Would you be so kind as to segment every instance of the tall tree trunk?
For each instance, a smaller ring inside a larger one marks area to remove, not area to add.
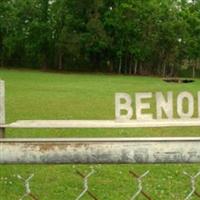
[[[1,57],[0,66],[3,67],[4,65],[4,61],[3,56]]]
[[[110,67],[110,72],[113,73],[114,69],[114,67],[112,66],[114,66],[112,61],[110,61],[110,65],[109,69]]]
[[[48,65],[47,62],[48,64],[47,60],[47,56],[45,52],[44,53],[42,56],[42,70],[46,71],[48,69]]]
[[[143,69],[142,62],[139,62],[139,65],[140,75],[144,74],[143,73]]]
[[[128,72],[128,53],[126,53],[125,58],[125,69],[124,73],[127,74]]]
[[[119,64],[118,73],[121,74],[122,62],[122,56],[120,56],[119,60]]]
[[[165,77],[166,75],[166,62],[164,61],[163,65],[162,76]]]
[[[173,77],[174,75],[174,65],[173,63],[170,69],[170,77]]]
[[[46,37],[41,36],[44,38],[41,44],[41,48],[42,62],[42,68],[43,70],[47,70],[48,66],[48,53],[49,49],[47,35],[46,36]],[[41,0],[41,9],[42,13],[41,17],[41,21],[43,24],[47,24],[49,16],[49,0]],[[45,31],[46,30],[42,30],[43,32],[43,34],[47,33],[43,31]]]
[[[139,61],[135,60],[134,69],[134,74],[136,75],[137,74],[138,62]]]
[[[192,73],[192,77],[195,78],[195,66],[193,65]]]
[[[159,65],[157,67],[157,74],[160,75],[161,75],[162,64],[160,62]]]
[[[129,75],[133,74],[132,73],[132,55],[130,55],[129,66]]]
[[[198,58],[197,61],[197,65],[196,69],[199,70],[200,68],[200,58]]]
[[[58,69],[61,70],[63,69],[63,53],[59,53],[59,60]]]

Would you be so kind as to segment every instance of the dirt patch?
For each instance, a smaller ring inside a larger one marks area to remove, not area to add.
[[[191,83],[195,81],[193,79],[189,79],[177,78],[164,78],[163,81],[170,83]]]

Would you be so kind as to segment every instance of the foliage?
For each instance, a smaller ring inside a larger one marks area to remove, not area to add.
[[[27,66],[44,69],[105,71],[116,72],[126,74],[153,74],[167,76],[174,76],[183,68],[192,69],[195,77],[195,71],[200,68],[200,1],[174,0],[122,0],[57,0],[5,0],[0,2],[0,60],[1,66]]]

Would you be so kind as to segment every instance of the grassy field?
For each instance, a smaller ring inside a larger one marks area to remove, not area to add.
[[[6,80],[6,117],[7,123],[21,119],[114,119],[114,96],[115,92],[127,92],[132,95],[137,91],[174,91],[176,95],[178,92],[186,90],[196,94],[200,87],[200,80],[196,80],[194,83],[186,84],[171,84],[163,82],[160,78],[150,77],[115,76],[116,75],[65,74],[45,73],[34,71],[0,70],[0,79]],[[195,165],[94,165],[95,173],[91,178],[89,182],[90,190],[97,196],[99,200],[124,200],[130,199],[133,194],[137,189],[137,182],[129,174],[129,170],[132,170],[139,174],[141,174],[150,169],[150,174],[144,178],[144,189],[153,199],[168,200],[184,200],[185,196],[190,192],[190,179],[183,174],[183,170],[195,175],[200,169],[200,165]],[[22,196],[24,191],[23,184],[16,177],[17,174],[26,177],[33,173],[36,174],[30,184],[32,191],[39,200],[75,200],[82,190],[83,186],[82,179],[76,174],[75,170],[78,169],[86,174],[90,171],[90,166],[84,165],[78,165],[74,166],[70,165],[4,165],[0,167],[0,200],[18,200]],[[102,129],[87,129],[83,130],[79,129],[59,130],[7,130],[7,137],[145,137],[168,136],[200,136],[200,128],[195,127],[191,128],[164,128],[132,129],[117,129],[112,130]],[[200,193],[200,177],[197,182],[197,186]],[[84,200],[91,199],[87,195],[82,198]],[[139,200],[145,199],[140,195]],[[152,111],[156,108],[153,106]]]

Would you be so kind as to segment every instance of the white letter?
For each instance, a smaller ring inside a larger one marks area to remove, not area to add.
[[[162,116],[163,110],[166,115],[168,119],[172,119],[173,117],[173,93],[171,92],[167,92],[167,101],[164,97],[162,93],[163,92],[156,92],[156,105],[157,119],[162,119]]]
[[[132,118],[133,112],[131,105],[132,101],[131,98],[128,94],[124,93],[116,93],[115,96],[115,114],[116,120],[130,120]],[[121,113],[122,110],[125,110],[127,113],[123,115]],[[121,103],[122,98],[124,101],[125,99],[125,103]]]
[[[137,119],[142,120],[149,120],[153,119],[153,118],[152,114],[142,114],[142,110],[146,109],[150,109],[150,103],[142,103],[142,99],[145,99],[152,98],[152,93],[137,93],[135,94],[136,110],[136,119],[139,120]]]
[[[177,114],[182,118],[191,118],[193,116],[194,112],[194,99],[191,93],[187,92],[182,92],[178,95],[177,100]],[[184,112],[184,104],[183,106],[184,99],[186,99],[188,103],[188,111]]]

